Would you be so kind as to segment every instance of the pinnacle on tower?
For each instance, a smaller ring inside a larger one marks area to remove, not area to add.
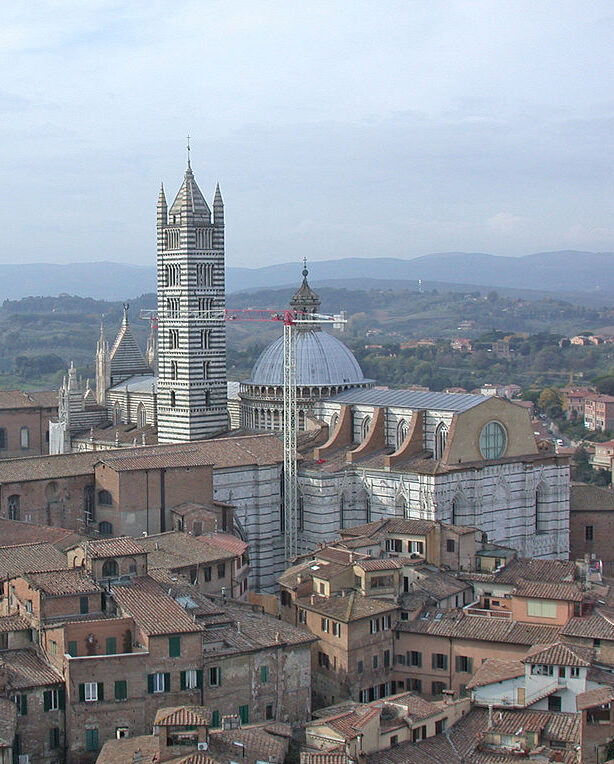
[[[224,205],[220,189],[219,183],[217,183],[213,203],[214,225],[219,226],[224,225]]]
[[[309,272],[306,266],[306,259],[304,259],[302,273],[303,279],[301,285],[290,301],[290,306],[295,312],[311,315],[319,313],[321,304],[319,296],[313,291],[309,285],[307,278]]]

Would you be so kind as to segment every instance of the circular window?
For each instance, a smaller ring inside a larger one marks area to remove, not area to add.
[[[479,448],[484,459],[497,459],[502,457],[506,449],[507,443],[507,437],[505,429],[499,422],[491,421],[482,428],[479,439]]]

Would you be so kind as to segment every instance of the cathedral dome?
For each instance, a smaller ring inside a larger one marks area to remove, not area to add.
[[[297,331],[295,337],[296,371],[296,379],[299,386],[363,385],[371,381],[365,379],[361,369],[350,349],[339,340],[326,332],[320,331],[318,325],[318,330],[307,330]],[[259,357],[246,384],[274,386],[282,386],[284,381],[283,366],[284,358],[283,337],[280,337],[266,348]]]

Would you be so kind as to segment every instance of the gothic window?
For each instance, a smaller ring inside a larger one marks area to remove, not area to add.
[[[337,426],[338,422],[338,414],[334,413],[331,419],[329,427],[329,435],[333,434]]]
[[[176,319],[180,317],[180,298],[167,298],[167,313],[169,319]]]
[[[210,392],[211,391],[207,390],[205,392],[205,407],[208,408],[209,408],[211,404],[210,397]]]
[[[398,450],[404,442],[407,436],[408,430],[408,425],[405,419],[403,419],[397,424],[396,437],[396,449]]]
[[[363,419],[361,423],[361,442],[365,440],[368,436],[371,425],[371,417],[367,415]]]
[[[201,288],[206,287],[212,286],[213,265],[208,263],[201,263],[196,265],[197,287]]]
[[[448,428],[446,424],[440,421],[435,430],[435,441],[434,458],[438,460],[442,459],[445,451],[448,433]]]
[[[141,428],[145,427],[147,424],[147,415],[145,407],[143,403],[139,403],[137,410],[137,419],[138,427]]]
[[[197,228],[195,232],[196,236],[196,248],[201,249],[210,249],[212,245],[212,233],[211,229],[201,228]]]
[[[178,370],[178,362],[175,360],[171,360],[169,366],[169,375],[171,380],[177,380],[179,375]]]
[[[211,318],[210,314],[213,309],[213,298],[198,298],[198,314],[200,318]]]
[[[19,520],[20,514],[20,495],[13,494],[9,496],[7,501],[8,505],[8,515],[9,519],[14,520]]]
[[[179,346],[179,329],[170,329],[168,332],[168,343],[169,349],[177,349]]]
[[[180,246],[180,233],[179,229],[167,229],[165,233],[166,233],[166,249],[172,250],[173,249],[178,249]],[[177,216],[173,216],[173,222],[174,224]]]
[[[122,422],[122,413],[121,404],[117,400],[114,405],[113,412],[113,424],[118,425]]]
[[[113,502],[112,495],[108,490],[103,489],[98,492],[98,504],[102,505],[111,506]]]
[[[165,279],[165,287],[175,287],[181,285],[181,266],[178,264],[169,264],[164,267]]]
[[[90,485],[84,488],[84,518],[86,523],[91,523],[94,519],[94,486]]]
[[[398,517],[402,517],[406,519],[409,517],[408,505],[405,496],[399,493],[395,499],[395,515]]]
[[[113,528],[112,524],[106,521],[101,521],[98,526],[100,535],[109,536],[113,535]]]
[[[6,428],[1,427],[3,428],[0,428],[0,449],[6,449],[7,447],[7,433]]]
[[[119,567],[117,561],[113,559],[109,559],[104,562],[102,569],[102,578],[109,578],[118,576],[119,572]]]
[[[23,426],[20,430],[20,445],[22,449],[29,449],[30,445],[30,431],[27,426]]]
[[[203,379],[207,380],[208,378],[209,380],[210,372],[210,363],[207,359],[202,362],[202,371]]]
[[[200,333],[200,345],[202,349],[210,349],[210,345],[211,329],[203,329]]]
[[[176,405],[176,395],[175,391],[170,391],[170,407],[175,409]]]
[[[544,533],[547,529],[547,511],[546,490],[541,484],[536,491],[535,502],[535,529],[536,533]]]

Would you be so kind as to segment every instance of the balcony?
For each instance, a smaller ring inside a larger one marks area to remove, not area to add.
[[[501,610],[494,610],[483,608],[476,606],[480,603],[472,603],[463,607],[463,609],[466,615],[488,618],[497,619],[511,620],[512,616],[511,611]]]

